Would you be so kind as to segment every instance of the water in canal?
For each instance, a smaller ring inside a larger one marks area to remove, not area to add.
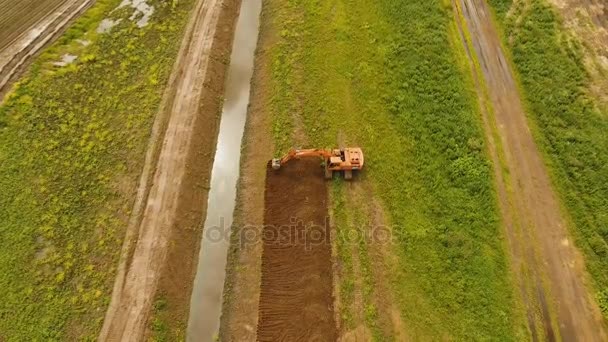
[[[230,239],[230,227],[232,223],[236,196],[236,187],[239,176],[241,145],[245,125],[250,93],[250,85],[253,73],[254,57],[258,37],[261,0],[242,0],[239,18],[237,22],[226,86],[225,99],[221,119],[216,153],[212,171],[210,190],[208,200],[207,216],[204,224],[203,239],[200,252],[198,266],[193,289],[187,335],[187,341],[205,342],[213,341],[219,330],[227,256]]]

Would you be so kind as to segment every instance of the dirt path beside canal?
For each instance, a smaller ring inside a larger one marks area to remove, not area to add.
[[[484,0],[458,0],[454,2],[458,17],[463,16],[466,23],[458,21],[466,45],[472,61],[478,60],[481,74],[473,70],[482,104],[484,124],[494,165],[500,203],[513,269],[526,309],[530,331],[534,339],[563,340],[605,341],[607,337],[600,312],[585,285],[586,274],[583,258],[573,244],[555,191],[552,186],[545,164],[530,130],[512,70],[503,52],[500,39],[491,17],[488,6]],[[492,106],[484,106],[485,95],[484,86],[487,91],[487,99]],[[473,50],[469,49],[464,36],[469,36]]]
[[[195,270],[206,204],[211,167],[213,162],[224,84],[224,77],[229,57],[235,18],[238,11],[239,0],[199,0],[195,5],[160,111],[155,121],[137,196],[124,244],[112,298],[99,339],[101,341],[140,341],[144,338],[154,299],[159,292],[167,300],[169,313],[176,320],[187,320],[190,296]]]

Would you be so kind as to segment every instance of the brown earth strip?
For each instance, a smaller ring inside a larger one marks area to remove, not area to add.
[[[263,240],[262,275],[257,340],[262,341],[335,341],[337,337],[333,308],[332,285],[332,267],[330,233],[330,228],[327,217],[327,188],[317,158],[294,161],[285,166],[278,172],[268,169],[266,180],[264,224]]]
[[[457,27],[467,55],[471,63],[471,70],[480,105],[480,109],[488,150],[493,167],[497,193],[501,212],[503,229],[505,229],[512,269],[515,275],[521,297],[527,305],[526,314],[531,335],[536,339],[537,321],[534,299],[528,297],[530,296],[527,281],[534,282],[535,274],[526,273],[527,265],[536,265],[535,255],[526,252],[525,244],[521,240],[531,239],[530,231],[522,232],[520,227],[514,223],[511,211],[512,205],[507,182],[508,174],[503,174],[506,167],[503,162],[504,157],[499,149],[500,140],[492,114],[490,101],[484,91],[485,81],[474,63],[476,60],[465,36],[466,27],[458,7],[457,0],[453,0],[453,5],[457,12]]]
[[[484,0],[460,0],[455,7],[466,20],[466,25],[459,21],[461,30],[470,34],[474,52],[483,76],[477,74],[477,85],[485,85],[493,113],[484,109],[485,91],[480,91],[485,129],[494,166],[502,215],[512,260],[512,268],[518,281],[528,314],[531,332],[533,339],[562,340],[606,341],[607,337],[600,312],[585,286],[586,274],[582,257],[571,242],[565,219],[542,158],[531,134],[513,73],[502,50],[500,38],[495,28],[487,5]]]
[[[175,258],[183,255],[174,254],[177,247],[186,246],[190,249],[184,253],[193,257],[197,255],[209,175],[214,156],[214,150],[224,78],[231,43],[236,4],[236,0],[199,0],[195,5],[160,111],[155,121],[137,196],[124,244],[112,298],[99,341],[139,341],[143,338],[161,276],[161,271],[174,272]],[[184,260],[184,267],[178,270],[178,276],[193,278],[194,265]],[[171,294],[177,293],[184,284],[171,284],[163,281],[161,291],[171,287]],[[172,298],[181,301],[188,301],[190,293],[184,293]],[[181,315],[188,310],[181,308],[175,310],[175,315]],[[191,286],[192,281],[187,281],[187,286]]]

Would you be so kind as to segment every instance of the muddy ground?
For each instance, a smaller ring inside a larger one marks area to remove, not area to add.
[[[468,54],[478,61],[481,69],[481,76],[474,70],[474,74],[478,88],[485,86],[488,94],[486,99],[484,89],[478,89],[483,107],[487,99],[494,111],[482,108],[486,133],[494,165],[501,210],[514,272],[526,309],[530,332],[534,339],[563,340],[605,341],[608,337],[603,326],[600,311],[585,285],[586,274],[583,258],[573,245],[556,193],[552,186],[547,169],[530,130],[512,70],[502,50],[500,38],[495,28],[485,0],[460,0],[454,3],[457,10],[464,16],[466,23],[458,21],[461,31],[470,34],[472,48]]]
[[[266,179],[262,266],[259,318],[257,340],[262,341],[334,341],[337,337],[334,319],[332,288],[332,266],[330,230],[327,208],[327,184],[321,173],[320,162],[316,157],[291,162],[277,171],[268,168]]]
[[[151,313],[153,301],[160,296],[169,304],[162,318],[172,327],[185,324],[189,310],[190,293],[194,278],[207,197],[211,168],[213,161],[224,83],[224,76],[228,63],[235,20],[240,2],[236,0],[198,0],[195,6],[159,113],[156,118],[137,197],[124,245],[112,299],[99,340],[116,341],[138,341],[143,339]]]
[[[63,33],[75,19],[93,4],[95,0],[56,0],[34,1],[30,0],[22,1],[0,0],[0,100],[8,90],[10,84],[20,76],[32,60],[40,51]]]

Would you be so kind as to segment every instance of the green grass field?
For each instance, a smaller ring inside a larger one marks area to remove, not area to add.
[[[608,113],[601,111],[587,91],[590,80],[584,66],[581,45],[566,32],[557,13],[544,0],[531,0],[528,7],[516,6],[509,17],[505,14],[512,0],[491,0],[506,36],[511,38],[510,48],[513,56],[513,61],[519,75],[529,117],[533,123],[535,136],[545,154],[553,180],[569,215],[571,231],[576,239],[576,245],[584,253],[588,270],[595,285],[595,295],[606,319],[608,316]]]
[[[525,323],[518,307],[511,282],[501,232],[490,164],[486,156],[478,106],[469,71],[463,67],[463,52],[455,30],[450,1],[407,0],[380,0],[371,2],[352,0],[274,0],[267,2],[267,10],[279,37],[271,52],[273,57],[271,80],[274,140],[279,152],[283,152],[294,142],[294,137],[285,136],[284,131],[304,130],[312,146],[359,145],[366,151],[367,168],[360,181],[370,185],[381,199],[398,236],[396,252],[398,267],[392,271],[391,285],[404,323],[411,338],[431,340],[444,339],[465,340],[480,339],[517,340],[526,337]],[[355,246],[361,269],[365,307],[365,321],[375,340],[391,340],[377,328],[375,304],[368,299],[375,289],[368,265],[370,245]],[[354,208],[365,206],[348,199],[339,180],[332,188],[333,210],[338,236],[367,221],[352,214]],[[338,244],[338,252],[344,275],[340,288],[342,300],[348,302],[353,290],[351,246]],[[340,313],[348,329],[353,315],[347,304]]]
[[[112,13],[111,17],[124,19],[109,33],[101,35],[95,33],[98,24],[121,1],[115,0],[100,0],[61,38],[39,58],[0,108],[0,270],[0,341],[40,341],[95,340],[108,303],[120,249],[152,122],[177,53],[192,1],[149,1],[156,9],[149,25],[141,29],[128,19],[133,10],[126,7]],[[65,52],[79,56],[75,63],[61,67],[53,65]],[[76,39],[90,40],[87,47]]]

